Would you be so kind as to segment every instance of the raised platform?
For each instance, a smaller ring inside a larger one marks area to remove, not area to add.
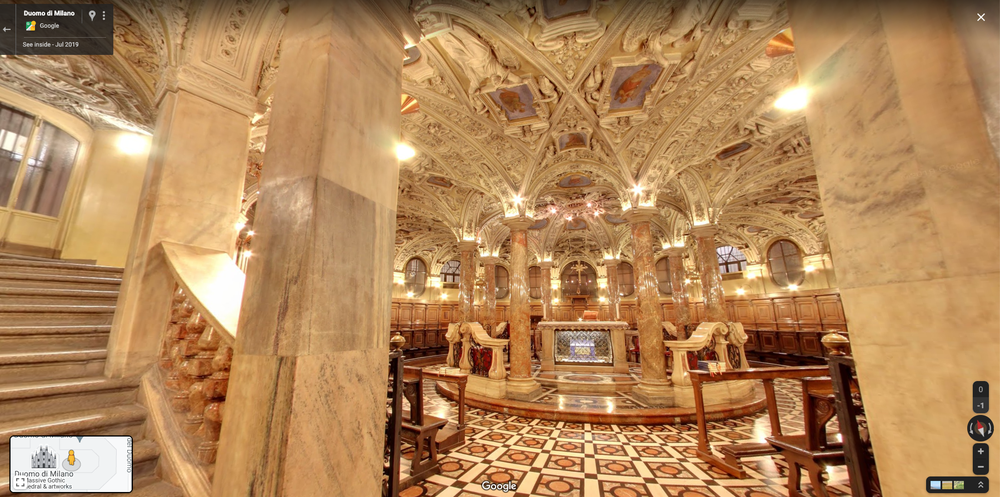
[[[613,424],[637,424],[641,425],[694,423],[696,419],[694,407],[650,407],[637,400],[630,392],[631,387],[639,382],[636,373],[623,374],[570,373],[566,372],[536,372],[535,379],[543,387],[544,393],[538,400],[530,402],[486,397],[467,392],[466,403],[472,407],[521,417],[561,421]],[[710,422],[753,414],[764,409],[765,401],[762,389],[757,388],[753,396],[742,402],[710,405],[706,407],[706,417]],[[438,382],[435,391],[451,400],[456,401],[459,393],[454,385]]]

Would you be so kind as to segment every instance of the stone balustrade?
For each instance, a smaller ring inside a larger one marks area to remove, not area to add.
[[[673,360],[673,368],[671,378],[672,383],[676,386],[691,386],[690,370],[697,366],[697,360],[716,360],[725,364],[727,370],[743,370],[748,368],[744,348],[747,338],[741,323],[708,322],[700,324],[687,340],[664,340],[664,345],[672,352]]]

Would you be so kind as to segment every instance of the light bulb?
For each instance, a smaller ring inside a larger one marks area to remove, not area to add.
[[[633,192],[636,194],[641,194],[642,192],[642,187],[639,185],[635,185],[633,188]]]
[[[745,289],[741,288],[738,288],[736,291],[737,294],[740,295],[744,295],[745,293]]]
[[[413,293],[415,292],[407,292],[407,297],[409,298],[413,298],[415,294]]]
[[[789,292],[790,291],[794,291],[798,290],[798,285],[792,284],[791,283],[788,287]]]
[[[243,254],[245,258],[248,258],[252,256],[252,252],[249,250],[245,250]]]
[[[253,230],[249,230],[247,234],[249,235],[247,236],[251,236],[255,235],[255,231]]]
[[[691,280],[689,279],[685,279],[684,282],[686,284],[690,284],[691,282]]]
[[[788,90],[775,101],[774,105],[777,109],[789,111],[801,110],[801,109],[805,108],[808,102],[809,92],[805,88],[797,87]]]
[[[396,147],[396,153],[398,160],[403,161],[407,160],[415,156],[416,152],[413,148],[404,143],[399,143]]]
[[[805,272],[811,272],[815,271],[815,266],[811,265],[808,265],[804,268]]]
[[[522,197],[518,195],[515,195],[513,198],[513,202],[516,204],[518,204],[522,201]]]
[[[747,279],[756,279],[757,276],[756,273],[751,272],[747,274]]]

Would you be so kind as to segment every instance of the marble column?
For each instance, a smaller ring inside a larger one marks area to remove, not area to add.
[[[673,402],[673,395],[666,373],[662,318],[659,307],[659,296],[653,258],[653,239],[650,229],[650,219],[658,213],[653,208],[639,208],[629,211],[625,217],[631,227],[633,254],[633,267],[637,299],[638,321],[638,329],[642,378],[639,384],[633,389],[633,393],[640,401],[649,405],[665,405]]]
[[[456,318],[456,322],[474,321],[474,316],[475,285],[476,273],[476,269],[475,256],[478,249],[478,242],[474,241],[463,241],[458,243],[458,249],[460,253],[460,273],[458,303],[458,310]]]
[[[160,243],[165,240],[231,253],[235,250],[236,229],[247,162],[251,108],[240,112],[220,105],[188,91],[189,83],[180,80],[172,91],[167,91],[160,102],[150,155],[122,283],[109,341],[105,374],[111,377],[127,377],[141,375],[156,359],[168,317],[173,286],[173,277],[166,263]]]
[[[400,131],[399,97],[404,43],[420,36],[409,14],[391,2],[317,2],[292,0],[281,45],[282,67],[277,76],[265,162],[255,222],[255,256],[248,268],[218,456],[212,491],[214,496],[279,495],[379,495],[381,487],[390,309],[399,165],[394,150]]]
[[[1000,17],[993,15],[978,23],[973,16],[977,5],[996,13],[996,3],[970,4],[966,17],[953,17],[956,1],[853,2],[789,1],[789,10],[801,83],[812,90],[806,115],[836,277],[843,304],[883,493],[886,497],[924,495],[927,475],[969,474],[971,440],[962,432],[972,416],[972,382],[1000,378],[1000,250],[1000,168],[988,128],[994,124],[995,100],[986,108],[981,91],[996,92],[997,70],[990,71],[988,85],[978,78],[976,69],[984,69],[962,43],[970,27],[980,24],[990,37],[969,39],[996,65]],[[1000,396],[994,391],[989,415],[996,422]]]
[[[504,223],[510,230],[511,241],[510,246],[511,255],[509,273],[510,303],[510,339],[509,346],[510,372],[507,389],[509,398],[521,400],[533,400],[542,394],[542,390],[531,374],[531,356],[530,343],[531,337],[530,320],[529,292],[527,274],[528,266],[527,228],[533,224],[534,220],[523,218],[504,219]]]
[[[608,295],[610,320],[615,321],[619,320],[620,291],[619,289],[618,270],[619,260],[615,259],[605,259],[604,264],[606,268],[608,285]]]
[[[678,339],[686,339],[688,336],[686,328],[691,322],[689,302],[689,298],[685,282],[686,276],[686,272],[683,261],[683,258],[686,253],[686,249],[682,247],[674,247],[666,250],[668,260],[672,292],[671,296],[675,315],[675,319],[674,323],[678,332]]]
[[[496,335],[496,290],[495,267],[500,258],[491,256],[481,258],[484,268],[485,293],[484,297],[485,307],[484,326],[492,337]]]
[[[729,322],[725,307],[725,301],[715,242],[716,226],[710,225],[696,226],[690,230],[696,244],[695,248],[697,256],[696,261],[700,277],[702,289],[702,296],[706,310],[706,322]]]
[[[553,263],[552,261],[544,261],[540,263],[541,273],[541,291],[543,307],[543,321],[550,321],[554,320],[554,311],[552,307],[552,298],[551,275]]]

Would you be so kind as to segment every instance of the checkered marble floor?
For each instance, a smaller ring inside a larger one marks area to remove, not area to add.
[[[441,473],[401,492],[402,497],[435,496],[516,496],[629,497],[649,496],[690,497],[696,496],[745,497],[786,496],[787,466],[779,455],[743,459],[750,478],[740,480],[719,471],[695,456],[697,429],[696,425],[609,425],[529,419],[471,408],[467,413],[467,443],[440,457]],[[715,445],[759,441],[771,433],[766,411],[757,415],[709,423],[710,441]],[[801,386],[797,380],[777,380],[776,388],[784,433],[794,433],[802,430]],[[435,393],[433,381],[425,384],[426,413],[449,417],[451,423],[457,423],[457,406]],[[831,496],[851,495],[845,467],[834,467],[829,469],[827,489]],[[482,490],[484,480],[499,484],[516,482],[516,490],[509,493]],[[815,495],[804,474],[802,489],[806,495]],[[404,446],[403,459],[412,458],[413,448]]]

